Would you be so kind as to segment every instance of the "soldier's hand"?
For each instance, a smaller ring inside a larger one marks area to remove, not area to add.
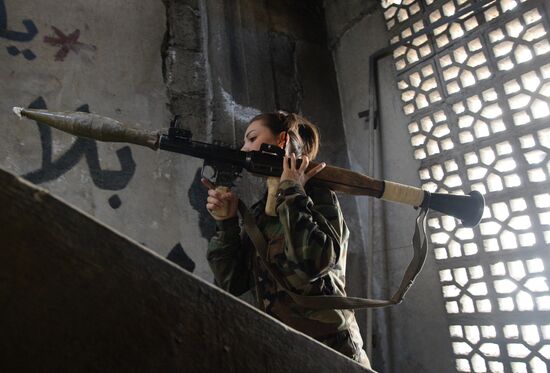
[[[296,165],[296,157],[295,153],[291,153],[290,157],[285,155],[283,165],[283,172],[280,179],[281,182],[285,180],[293,180],[299,183],[304,187],[307,182],[310,179],[322,170],[326,165],[324,162],[317,165],[311,169],[307,170],[309,163],[309,159],[307,156],[303,156],[301,165],[298,168]]]
[[[201,181],[204,186],[208,188],[208,195],[206,207],[215,220],[226,220],[237,216],[238,198],[234,192],[230,191],[224,192],[211,183],[208,179],[202,178]],[[224,215],[220,213],[226,208],[227,213]]]

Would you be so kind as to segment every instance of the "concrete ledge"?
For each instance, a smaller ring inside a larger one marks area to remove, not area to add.
[[[0,371],[71,371],[232,372],[369,372],[358,364],[309,338],[290,329],[246,304],[165,260],[161,257],[52,195],[12,174],[0,169],[0,356]]]

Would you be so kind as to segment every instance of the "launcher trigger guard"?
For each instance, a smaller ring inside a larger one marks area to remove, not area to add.
[[[227,163],[217,162],[213,162],[205,159],[201,171],[201,176],[208,180],[213,184],[217,186],[224,186],[230,188],[234,186],[234,182],[240,177],[240,171],[243,169]]]
[[[201,178],[203,178],[207,180],[214,185],[217,185],[218,174],[219,174],[218,170],[213,165],[209,163],[205,160],[203,165],[201,169]]]

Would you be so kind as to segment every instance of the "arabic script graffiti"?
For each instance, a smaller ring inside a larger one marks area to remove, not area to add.
[[[8,29],[8,21],[7,12],[4,0],[0,0],[0,37],[10,41],[23,42],[28,42],[34,39],[38,32],[38,29],[32,20],[26,19],[22,21],[24,28],[25,26],[26,31],[14,31]],[[6,48],[10,55],[15,56],[22,54],[25,59],[29,60],[33,60],[37,57],[31,50],[27,49],[21,51],[18,47],[11,45]]]
[[[51,127],[40,122],[36,122],[39,130],[42,148],[42,163],[41,168],[23,175],[24,178],[34,183],[39,184],[56,179],[70,170],[79,162],[82,157],[85,157],[90,173],[94,185],[101,189],[108,190],[120,190],[125,188],[135,174],[136,164],[133,158],[131,150],[129,146],[124,146],[116,151],[117,156],[121,167],[120,170],[103,170],[100,165],[96,141],[91,139],[81,138],[77,138],[70,148],[66,151],[54,161],[52,151],[52,134]],[[39,97],[29,105],[29,108],[40,109],[47,109],[46,101],[41,97]],[[109,199],[110,206],[115,209],[121,206],[120,199],[116,194]],[[86,103],[75,110],[89,113],[89,106]]]

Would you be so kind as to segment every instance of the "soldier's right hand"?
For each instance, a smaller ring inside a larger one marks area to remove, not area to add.
[[[208,195],[206,207],[215,220],[226,220],[237,216],[238,202],[238,197],[234,192],[230,191],[225,192],[213,185],[209,180],[202,178],[201,181],[204,186],[208,188]],[[227,214],[222,214],[220,213],[226,209]]]

